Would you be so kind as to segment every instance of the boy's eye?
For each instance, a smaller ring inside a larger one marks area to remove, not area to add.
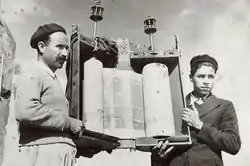
[[[209,75],[208,78],[213,79],[214,77],[214,75]]]
[[[205,78],[205,75],[199,75],[196,77],[201,78]]]

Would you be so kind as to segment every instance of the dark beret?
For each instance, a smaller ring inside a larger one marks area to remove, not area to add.
[[[200,64],[206,62],[212,64],[216,72],[218,69],[218,63],[215,58],[212,57],[206,54],[204,54],[202,55],[195,56],[191,59],[190,63],[190,67],[193,68],[194,68]]]
[[[32,36],[30,40],[30,44],[32,48],[37,48],[37,46],[38,42],[46,36],[48,36],[53,33],[58,32],[64,32],[66,35],[66,30],[61,26],[55,23],[51,23],[49,24],[45,24],[38,27],[38,28]]]

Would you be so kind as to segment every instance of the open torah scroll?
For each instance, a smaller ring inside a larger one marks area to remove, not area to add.
[[[157,63],[152,63],[145,66],[141,75],[132,71],[103,68],[102,63],[93,58],[85,62],[84,67],[84,80],[83,103],[84,107],[83,114],[86,128],[98,132],[122,138],[149,137],[154,136],[174,136],[175,134],[174,121],[172,109],[172,104],[169,83],[169,78],[168,69],[165,65]]]

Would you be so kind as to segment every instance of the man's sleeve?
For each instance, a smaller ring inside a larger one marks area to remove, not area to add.
[[[239,151],[241,146],[241,142],[239,134],[238,121],[234,107],[232,103],[228,102],[225,106],[225,110],[223,110],[223,114],[222,112],[220,131],[216,128],[209,124],[204,124],[198,134],[198,140],[207,144],[207,145],[217,149],[219,149],[231,154],[237,154]]]
[[[15,104],[16,118],[19,122],[34,125],[38,127],[55,129],[56,130],[68,130],[70,127],[70,122],[74,118],[70,118],[67,114],[63,114],[64,111],[60,111],[54,110],[41,103],[40,98],[42,94],[42,84],[39,80],[39,78],[33,75],[29,75],[21,74],[16,77],[16,83]]]

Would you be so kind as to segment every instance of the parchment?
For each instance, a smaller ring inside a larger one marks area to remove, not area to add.
[[[103,69],[104,87],[104,122],[105,134],[113,135],[124,138],[131,138],[139,136],[144,136],[144,116],[143,112],[142,91],[139,89],[142,88],[141,83],[141,75],[130,71],[111,69]],[[134,99],[137,98],[137,100]]]

